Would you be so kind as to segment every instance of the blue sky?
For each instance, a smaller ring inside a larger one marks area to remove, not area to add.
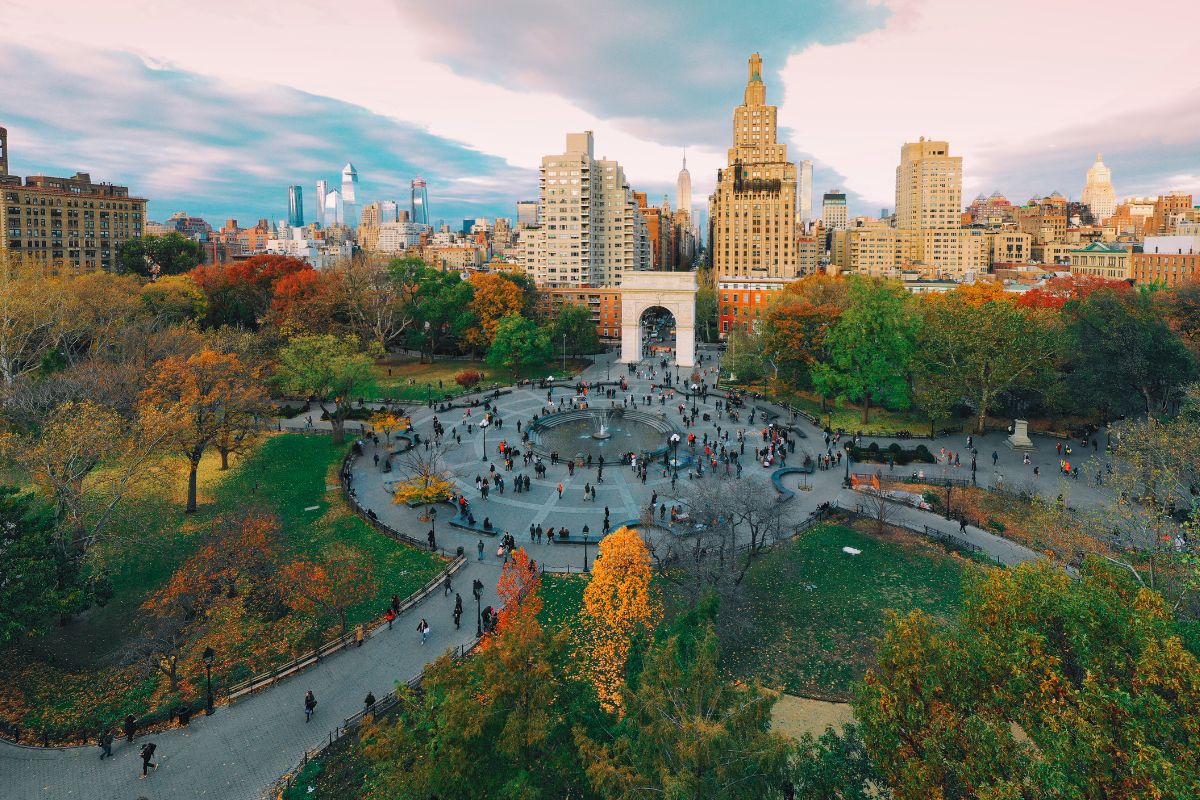
[[[1120,196],[1184,189],[1200,193],[1200,75],[1182,58],[1177,69],[1163,69],[1162,53],[1193,53],[1200,3],[1160,0],[1152,13],[1134,15],[1116,0],[1018,0],[986,5],[950,0],[745,0],[737,4],[608,0],[604,3],[348,0],[334,6],[314,0],[211,0],[202,6],[171,0],[64,1],[49,12],[38,0],[6,0],[5,17],[22,44],[0,48],[0,124],[10,129],[10,163],[15,174],[89,172],[151,198],[151,217],[162,219],[178,209],[219,221],[282,218],[288,184],[299,183],[310,205],[317,179],[338,183],[342,164],[352,160],[359,170],[361,200],[406,199],[413,175],[428,179],[432,216],[454,223],[466,216],[514,216],[516,200],[536,197],[538,158],[561,149],[566,131],[594,129],[597,153],[621,161],[632,184],[657,202],[670,191],[685,148],[700,206],[726,156],[732,107],[740,101],[748,54],[763,53],[769,102],[777,103],[790,156],[816,161],[815,195],[836,186],[849,192],[853,214],[889,208],[900,144],[921,136],[950,139],[952,151],[964,156],[965,197],[998,189],[1017,202],[1056,190],[1076,198],[1095,152],[1103,151]]]

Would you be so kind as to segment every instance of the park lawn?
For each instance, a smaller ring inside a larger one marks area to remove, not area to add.
[[[840,701],[848,699],[851,682],[860,679],[874,660],[875,641],[884,631],[889,609],[903,614],[917,608],[948,620],[960,606],[964,560],[943,553],[915,537],[900,533],[880,538],[839,524],[812,529],[794,541],[767,551],[747,574],[747,598],[740,612],[750,629],[737,638],[747,645],[724,650],[726,667],[737,677],[758,681],[791,694]],[[860,555],[848,555],[841,549],[848,546],[862,551]]]
[[[795,390],[780,390],[779,386],[761,386],[745,388],[763,393],[772,398],[789,404],[812,415],[835,430],[839,428],[853,432],[861,430],[867,436],[886,434],[907,430],[914,434],[929,434],[930,422],[928,417],[916,411],[895,411],[873,405],[869,411],[869,423],[863,424],[861,405],[830,400],[827,410],[823,410],[820,398],[815,393]],[[941,427],[954,426],[960,423],[945,420],[934,423]]]
[[[124,536],[141,530],[145,538],[132,557],[107,559],[116,595],[106,606],[89,610],[68,624],[0,652],[0,667],[10,679],[0,684],[0,715],[29,729],[68,730],[132,713],[141,716],[151,709],[180,699],[169,696],[164,678],[121,663],[122,646],[136,634],[140,606],[196,548],[197,533],[221,514],[258,506],[277,515],[280,523],[282,560],[318,556],[337,541],[357,550],[370,564],[379,587],[376,595],[349,611],[350,625],[379,617],[392,593],[407,597],[441,570],[444,561],[432,554],[395,542],[356,517],[342,501],[336,475],[346,450],[327,437],[286,434],[269,437],[228,472],[217,472],[215,455],[203,462],[199,513],[188,518],[182,513],[181,484],[155,483],[161,491],[134,500],[121,518]],[[195,652],[211,642],[219,651],[213,684],[230,685],[301,653],[312,644],[313,632],[290,614],[271,624],[244,612],[239,602],[213,615],[208,632],[185,647],[182,699],[194,699],[201,669]],[[319,633],[326,639],[338,632],[331,628]]]
[[[584,591],[587,585],[587,577],[577,573],[565,574],[547,573],[542,576],[540,594],[544,606],[539,615],[539,620],[546,628],[572,624],[582,607]]]
[[[384,359],[376,363],[371,380],[360,390],[363,397],[369,399],[392,399],[413,402],[424,402],[429,398],[438,399],[447,395],[456,396],[463,394],[466,390],[454,382],[455,376],[469,368],[483,374],[479,387],[511,383],[517,379],[536,379],[549,376],[562,377],[562,361],[556,360],[512,374],[506,370],[495,370],[481,360],[446,360],[423,364],[416,359],[395,357]],[[576,375],[591,363],[585,360],[567,359],[567,374]]]

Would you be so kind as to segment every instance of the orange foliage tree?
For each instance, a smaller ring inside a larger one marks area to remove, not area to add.
[[[286,276],[305,271],[315,271],[305,260],[295,257],[271,254],[260,254],[241,261],[224,264],[211,264],[198,266],[189,274],[204,293],[208,301],[206,321],[210,326],[229,325],[256,328],[269,307],[277,283]]]
[[[491,345],[500,321],[510,315],[521,315],[525,300],[524,290],[511,280],[495,273],[473,273],[469,279],[473,289],[473,295],[469,308],[478,320],[478,325],[467,331],[464,336],[464,344],[479,350],[485,350]]]
[[[337,288],[334,284],[335,279],[328,274],[314,269],[289,272],[274,283],[266,318],[286,337],[298,333],[334,333],[337,327],[334,321],[340,308]]]
[[[620,690],[624,682],[624,672],[631,644],[635,637],[648,634],[656,627],[662,616],[662,603],[651,586],[651,557],[646,544],[636,530],[622,527],[601,539],[591,579],[584,591],[582,615],[586,638],[586,655],[593,681],[602,705],[611,712],[619,709]]]
[[[375,596],[378,587],[369,564],[356,552],[345,546],[331,548],[324,560],[319,562],[306,559],[299,559],[287,565],[281,572],[280,581],[284,603],[293,610],[312,615],[318,627],[322,627],[330,619],[336,619],[343,634],[348,628],[347,612],[353,607]]]
[[[204,452],[220,435],[252,418],[265,406],[267,398],[257,370],[247,368],[237,356],[206,349],[190,357],[174,356],[161,360],[150,384],[142,393],[139,411],[144,423],[151,427],[165,426],[172,432],[174,445],[188,460],[188,485],[186,511],[193,514],[197,507],[197,470]]]
[[[1081,300],[1102,289],[1111,289],[1117,292],[1131,291],[1130,283],[1122,280],[1111,280],[1085,275],[1073,275],[1069,277],[1057,277],[1048,279],[1043,287],[1033,289],[1020,295],[1017,300],[1018,304],[1027,307],[1061,309],[1069,300]]]
[[[523,548],[519,548],[513,553],[508,562],[504,564],[497,586],[500,606],[496,631],[503,631],[517,616],[536,617],[543,605],[538,591],[540,587],[540,573],[536,564],[527,554]]]

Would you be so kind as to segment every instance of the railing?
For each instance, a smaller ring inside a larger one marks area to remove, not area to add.
[[[886,525],[902,528],[938,541],[943,544],[982,558],[999,566],[1006,566],[1000,558],[991,555],[980,546],[950,532],[943,531],[924,524],[918,526],[903,519],[887,518]],[[857,502],[853,508],[842,505],[836,498],[833,506],[846,515],[866,520],[876,520],[876,515],[867,507]],[[982,527],[975,523],[975,527]]]

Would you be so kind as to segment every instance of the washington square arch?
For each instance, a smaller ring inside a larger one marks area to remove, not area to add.
[[[664,311],[674,318],[675,362],[682,367],[693,367],[695,363],[695,299],[697,291],[696,275],[692,272],[645,271],[625,273],[622,277],[621,294],[621,363],[632,363],[642,360],[645,354],[642,349],[645,345],[644,330],[647,320],[658,319]]]

